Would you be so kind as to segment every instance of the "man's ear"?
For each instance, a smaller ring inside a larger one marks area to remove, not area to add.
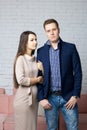
[[[60,32],[60,28],[58,28],[59,34]]]

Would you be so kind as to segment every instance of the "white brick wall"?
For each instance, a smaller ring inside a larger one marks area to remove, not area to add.
[[[42,45],[46,40],[46,37],[42,26],[45,19],[50,18],[54,18],[59,21],[61,31],[60,35],[63,40],[76,43],[77,48],[79,52],[81,58],[83,71],[83,91],[87,91],[86,84],[87,86],[87,50],[86,52],[87,46],[87,42],[86,44],[87,38],[87,0],[38,0],[0,0],[0,87],[5,87],[7,93],[12,93],[13,85],[13,63],[14,59],[17,49],[18,45],[19,37],[22,31],[27,30],[31,30],[36,32],[38,36],[38,47]]]

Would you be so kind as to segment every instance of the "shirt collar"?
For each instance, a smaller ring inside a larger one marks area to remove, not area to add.
[[[61,46],[59,45],[60,43],[60,38],[57,43],[57,50],[58,49],[61,47],[58,47],[58,45]],[[49,40],[46,42],[47,45],[51,47],[51,44]]]

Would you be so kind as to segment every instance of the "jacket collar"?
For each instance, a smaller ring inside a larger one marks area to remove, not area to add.
[[[51,45],[50,41],[48,39],[47,42],[43,45],[46,46],[48,49],[49,49]],[[62,42],[63,42],[61,38],[59,36],[58,44],[59,50],[61,47]],[[47,46],[48,46],[49,47],[47,47]]]

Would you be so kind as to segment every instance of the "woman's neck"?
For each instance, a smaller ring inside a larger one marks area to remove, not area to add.
[[[28,51],[24,54],[26,54],[30,56],[32,56],[32,51]]]

